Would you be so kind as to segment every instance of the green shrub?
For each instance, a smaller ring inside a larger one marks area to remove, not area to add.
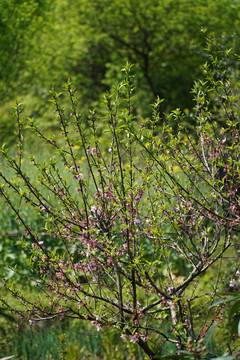
[[[104,118],[99,119],[96,112],[90,111],[87,119],[83,118],[76,94],[69,81],[63,92],[68,96],[69,106],[64,108],[60,103],[64,93],[50,92],[62,137],[46,134],[30,119],[25,120],[21,112],[21,104],[16,105],[16,116],[18,127],[18,150],[15,156],[3,148],[2,153],[9,166],[16,173],[11,178],[1,171],[2,182],[0,193],[24,229],[23,245],[29,252],[28,264],[31,275],[27,275],[42,295],[37,300],[19,291],[3,277],[3,284],[21,305],[13,307],[19,319],[19,325],[41,323],[49,320],[70,318],[88,321],[96,331],[115,330],[124,342],[137,344],[150,359],[205,359],[218,356],[222,349],[221,343],[214,352],[210,346],[215,329],[223,326],[224,301],[215,306],[228,286],[235,291],[238,286],[237,277],[238,261],[226,279],[223,273],[226,252],[233,248],[239,225],[240,192],[239,173],[239,119],[238,94],[231,85],[223,66],[222,58],[212,51],[211,41],[209,41],[209,63],[205,65],[206,79],[195,84],[194,91],[196,104],[194,114],[197,126],[194,135],[187,130],[185,114],[179,108],[162,118],[161,100],[157,98],[151,118],[143,119],[140,124],[136,120],[133,91],[134,86],[131,71],[131,65],[127,64],[123,70],[125,77],[103,101],[108,111]],[[43,162],[36,156],[29,156],[24,150],[24,127],[36,133],[52,150],[51,157]],[[43,230],[60,245],[56,248],[49,247],[47,241],[40,239],[39,234]],[[34,228],[26,215],[26,211],[31,211],[39,217],[39,229]],[[208,275],[215,266],[218,270],[215,278],[201,286],[201,278]],[[99,137],[98,125],[104,121],[106,134],[105,138]],[[238,345],[233,351],[229,342],[229,352],[238,356]],[[32,165],[32,172],[26,172],[25,165],[29,161]],[[8,301],[2,299],[4,308],[12,308]],[[226,121],[222,127],[217,120],[217,115]],[[171,126],[175,121],[178,125],[178,133]]]

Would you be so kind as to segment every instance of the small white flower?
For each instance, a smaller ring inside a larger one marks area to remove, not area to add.
[[[94,214],[96,210],[96,206],[94,205],[92,206],[91,207],[91,212],[94,212]]]
[[[96,327],[97,331],[100,331],[102,329],[102,325],[101,324],[97,324]]]
[[[236,280],[234,279],[230,281],[229,286],[231,287],[235,287],[236,285]]]

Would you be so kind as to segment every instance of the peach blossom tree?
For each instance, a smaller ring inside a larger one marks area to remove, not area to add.
[[[238,289],[238,265],[236,261],[225,279],[223,272],[226,254],[231,253],[239,228],[240,217],[239,152],[239,97],[222,67],[225,63],[210,51],[210,62],[204,65],[207,81],[195,83],[194,89],[195,107],[191,114],[197,124],[193,132],[187,128],[187,114],[178,109],[164,116],[161,111],[161,99],[156,100],[151,118],[138,120],[134,105],[134,82],[130,64],[124,68],[124,80],[115,86],[113,93],[104,96],[105,110],[100,114],[91,110],[87,119],[81,112],[76,90],[70,82],[66,84],[63,93],[51,92],[54,114],[58,121],[60,131],[51,135],[43,133],[32,119],[25,119],[21,103],[16,106],[18,149],[14,155],[3,147],[1,152],[14,175],[8,176],[2,171],[0,193],[24,230],[22,244],[29,253],[27,280],[32,280],[40,293],[39,301],[33,300],[10,285],[3,276],[2,282],[19,304],[14,310],[18,315],[20,326],[27,322],[32,323],[57,318],[71,318],[89,322],[99,331],[107,330],[119,332],[120,341],[137,343],[150,359],[197,359],[214,357],[208,347],[206,339],[219,327],[224,326],[224,313],[226,305],[224,291]],[[38,149],[29,156],[29,152],[25,151],[25,138],[31,130],[50,148],[50,157],[43,162],[39,160]],[[25,213],[24,209],[29,209],[41,219],[41,228],[35,230]],[[201,285],[207,273],[211,281]],[[32,166],[32,171],[25,171],[26,162]],[[47,240],[42,240],[41,231],[48,234]],[[52,240],[60,246],[54,248],[49,246]],[[10,307],[7,301],[2,299],[3,307]],[[170,343],[171,351],[167,350]]]

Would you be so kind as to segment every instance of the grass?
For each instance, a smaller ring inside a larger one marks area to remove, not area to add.
[[[69,320],[59,321],[46,321],[31,325],[22,328],[18,328],[14,325],[1,319],[1,323],[5,324],[7,336],[1,336],[0,345],[0,358],[14,354],[18,360],[103,360],[101,359],[109,360],[113,359],[118,360],[128,359],[133,360],[137,359],[142,360],[146,359],[138,347],[133,344],[125,343],[120,339],[119,334],[108,331],[101,334],[87,324]]]

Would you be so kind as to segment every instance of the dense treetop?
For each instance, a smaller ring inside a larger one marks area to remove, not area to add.
[[[232,0],[211,1],[169,0],[160,1],[140,0],[103,0],[99,1],[73,0],[49,0],[36,2],[32,0],[8,1],[1,0],[0,5],[0,64],[1,136],[6,142],[9,131],[9,109],[16,97],[21,98],[32,111],[32,116],[37,116],[50,126],[43,99],[49,96],[48,91],[51,87],[60,88],[69,77],[80,90],[83,107],[93,105],[102,93],[109,89],[119,70],[127,60],[135,64],[137,90],[137,104],[139,116],[148,115],[148,104],[154,101],[157,95],[165,100],[162,106],[163,111],[178,107],[190,109],[192,105],[192,100],[189,94],[194,81],[202,75],[201,65],[206,61],[203,49],[205,45],[204,35],[200,32],[201,27],[207,27],[209,34],[213,33],[219,45],[233,47],[236,52],[239,48],[239,2]]]

